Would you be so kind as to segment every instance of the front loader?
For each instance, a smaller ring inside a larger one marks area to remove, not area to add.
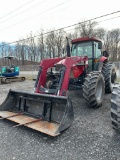
[[[34,89],[34,93],[25,92],[21,91],[10,90],[6,99],[0,107],[0,113],[1,119],[8,119],[17,123],[16,127],[23,125],[36,130],[52,136],[56,136],[66,129],[72,125],[74,119],[74,115],[72,103],[71,99],[68,95],[68,91],[72,89],[79,89],[83,88],[83,95],[88,106],[96,108],[101,107],[104,95],[104,92],[109,93],[111,92],[116,78],[115,65],[107,61],[107,57],[101,55],[101,51],[102,47],[101,41],[95,38],[84,37],[72,40],[71,54],[70,49],[67,38],[67,57],[49,59],[45,59],[41,61],[37,78],[35,84]]]

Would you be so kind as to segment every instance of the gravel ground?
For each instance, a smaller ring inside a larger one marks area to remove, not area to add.
[[[75,91],[70,92],[70,97],[72,98],[74,107],[75,119],[72,126],[61,134],[60,136],[54,138],[44,134],[28,128],[24,127],[13,128],[14,123],[7,120],[0,120],[0,160],[120,160],[120,133],[119,133],[112,129],[111,125],[110,114],[110,95],[105,95],[103,104],[101,108],[95,109],[91,109],[87,107],[80,91]],[[0,103],[3,102],[10,88],[18,90],[24,90],[33,91],[34,81],[30,80],[27,80],[23,82],[18,82],[5,85],[0,85]]]

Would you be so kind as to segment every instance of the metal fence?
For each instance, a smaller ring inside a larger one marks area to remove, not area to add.
[[[20,67],[20,71],[38,71],[39,69],[39,65],[23,65],[21,66],[20,64],[19,69]]]
[[[39,67],[39,65],[22,65],[24,66],[19,66],[20,70],[20,75],[23,76],[24,76],[29,79],[36,79],[38,73]]]
[[[39,65],[24,65],[22,66],[18,66],[20,67],[20,71],[31,71],[32,72],[40,70],[39,69]],[[114,63],[116,67],[117,77],[120,78],[120,61],[118,62],[114,62]]]

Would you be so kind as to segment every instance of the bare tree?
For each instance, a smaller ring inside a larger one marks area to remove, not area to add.
[[[78,25],[75,29],[77,33],[78,36],[80,37],[84,37],[87,36],[85,37],[94,36],[95,32],[94,33],[95,27],[99,24],[97,22],[93,21],[94,22],[90,21],[82,21],[82,22],[78,24]]]
[[[49,40],[50,39],[46,39],[46,48],[48,55],[49,58],[52,58],[52,52],[51,54],[52,50],[51,44]]]
[[[55,58],[56,45],[55,40],[55,33],[56,32],[52,31],[47,35],[46,39],[46,43],[48,47],[51,51],[50,56],[51,57]]]
[[[21,50],[21,46],[18,41],[17,44],[15,46],[15,55],[18,59],[20,65],[20,61],[21,57],[20,54]]]
[[[19,40],[16,46],[16,50],[15,48],[16,52],[16,56],[17,54],[19,61],[19,65],[21,61],[22,65],[25,65],[25,61],[26,53],[25,51],[26,43],[24,39],[23,40]]]
[[[44,30],[42,28],[39,33],[40,35],[38,39],[37,45],[38,43],[38,48],[39,52],[37,53],[40,53],[40,59],[42,60],[44,57],[44,50],[45,46],[44,41],[44,37],[43,33],[44,35]],[[39,54],[38,55],[39,57]]]
[[[29,36],[30,37],[26,39],[27,43],[27,44],[29,47],[29,49],[31,57],[31,61],[34,61],[35,63],[36,59],[36,45],[34,37],[32,33],[32,31]]]
[[[10,54],[10,49],[11,49],[9,45],[5,42],[2,42],[0,46],[0,58],[1,58]],[[3,59],[1,62],[1,65],[5,65],[6,63],[5,59],[4,61]]]
[[[120,53],[118,51],[120,39],[120,29],[113,29],[115,30],[108,31],[106,37],[105,35],[104,44],[105,48],[110,54],[111,60],[115,61],[116,59],[117,61],[117,56],[118,58]]]
[[[103,28],[97,28],[95,31],[94,35],[98,38],[102,40],[104,40],[106,32],[107,31]]]
[[[65,31],[61,29],[62,30],[57,31],[55,35],[55,41],[57,49],[57,57],[60,57],[62,52],[63,44],[65,37],[64,39]]]

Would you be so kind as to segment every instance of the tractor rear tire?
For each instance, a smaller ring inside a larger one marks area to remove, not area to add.
[[[120,85],[118,86],[113,87],[113,90],[111,98],[111,117],[112,127],[115,129],[120,131]]]
[[[88,107],[95,108],[97,108],[101,106],[102,104],[103,99],[105,90],[105,84],[103,74],[102,76],[101,72],[95,71],[90,73],[89,73],[85,79],[85,81],[83,87],[83,95],[87,104],[88,104]]]
[[[117,76],[116,75],[116,71],[115,64],[111,63],[112,62],[108,62],[104,64],[102,70],[103,76],[104,74],[105,84],[105,93],[111,93],[113,89],[113,84],[114,86]]]

